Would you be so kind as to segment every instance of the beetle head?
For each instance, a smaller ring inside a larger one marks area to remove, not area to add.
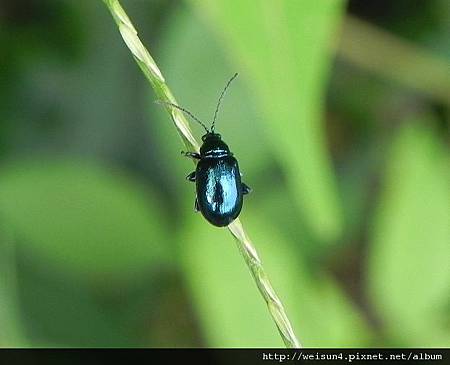
[[[230,152],[228,145],[221,139],[221,135],[217,133],[213,133],[209,132],[202,136],[203,143],[200,149],[200,153],[202,156],[209,155],[218,155],[229,154]]]

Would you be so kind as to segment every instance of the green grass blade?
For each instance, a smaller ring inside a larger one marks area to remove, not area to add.
[[[413,346],[438,347],[448,345],[450,338],[446,324],[448,318],[448,290],[450,286],[449,204],[448,173],[448,159],[445,148],[435,133],[424,126],[432,124],[432,118],[426,116],[408,121],[395,139],[390,152],[381,197],[377,206],[373,228],[368,266],[369,290],[379,316],[386,325],[385,330],[400,346]]]

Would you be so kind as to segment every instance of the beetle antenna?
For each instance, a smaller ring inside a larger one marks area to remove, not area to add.
[[[214,133],[215,123],[219,109],[222,99],[226,91],[230,85],[233,80],[238,76],[238,73],[235,73],[229,80],[226,85],[224,89],[222,91],[218,100],[218,101],[214,115],[212,124],[211,128],[211,132]]]
[[[191,118],[197,122],[204,128],[207,133],[211,133],[210,132],[204,123],[199,120],[195,115],[186,109],[175,104],[168,102],[160,100],[156,100],[155,103],[159,104],[163,104],[168,105],[181,111],[185,113],[191,117]]]

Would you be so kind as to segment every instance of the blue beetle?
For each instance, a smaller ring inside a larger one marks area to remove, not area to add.
[[[223,97],[228,87],[238,74],[237,73],[228,81],[219,98],[214,115],[213,121],[210,129],[189,111],[175,104],[164,102],[164,103],[182,111],[188,115],[205,129],[206,133],[202,137],[203,144],[200,149],[200,153],[192,152],[182,152],[183,155],[198,160],[196,170],[190,173],[186,178],[190,181],[196,183],[196,188],[195,211],[200,211],[205,218],[213,225],[219,227],[223,227],[228,225],[237,218],[242,208],[243,202],[243,195],[250,193],[251,189],[246,184],[242,182],[238,162],[226,143],[222,139],[220,134],[216,133],[214,129],[218,111]]]

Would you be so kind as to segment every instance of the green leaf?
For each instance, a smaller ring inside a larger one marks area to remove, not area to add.
[[[160,200],[148,189],[144,190],[134,182],[117,172],[79,161],[65,160],[41,159],[27,162],[18,161],[0,169],[0,213],[15,232],[19,240],[25,244],[27,249],[46,261],[49,265],[79,275],[113,277],[117,279],[126,279],[167,261],[167,250],[162,244],[167,238],[167,228],[163,223]]]
[[[391,151],[380,201],[376,211],[369,264],[370,293],[388,332],[402,344],[410,346],[432,347],[447,346],[450,340],[445,321],[448,316],[448,296],[450,288],[450,274],[449,215],[448,164],[444,148],[432,131],[422,126],[406,126],[397,137]],[[431,120],[424,119],[421,124],[433,124]]]
[[[261,120],[265,123],[265,133],[286,173],[290,188],[295,195],[297,206],[304,215],[309,227],[320,240],[333,240],[342,232],[342,215],[335,182],[327,150],[322,118],[323,108],[322,104],[330,61],[329,44],[343,10],[343,2],[322,0],[314,1],[244,1],[240,0],[208,1],[191,0],[199,13],[226,43],[227,57],[238,64],[243,78],[249,81],[252,90],[260,102],[258,106],[266,117]],[[250,134],[247,139],[254,145],[258,144]]]

